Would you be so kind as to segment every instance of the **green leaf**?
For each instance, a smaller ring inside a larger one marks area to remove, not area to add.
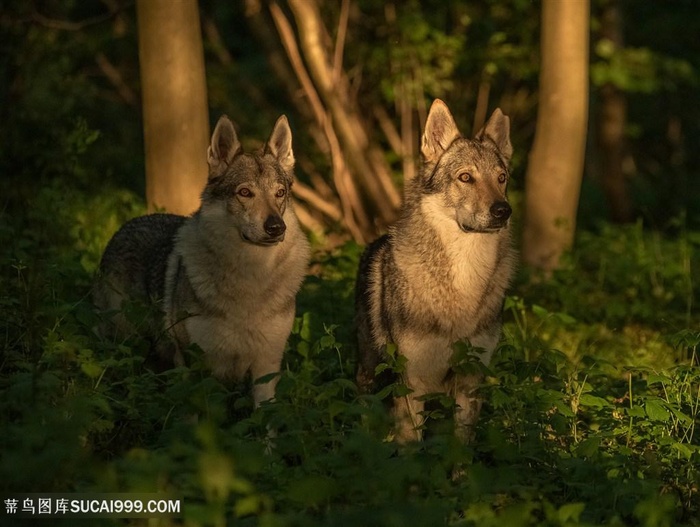
[[[537,305],[532,305],[531,309],[532,309],[533,314],[534,314],[539,317],[542,318],[548,317],[551,313],[545,308],[541,306]]]
[[[310,346],[308,342],[306,341],[302,341],[297,344],[297,351],[302,357],[307,358],[309,357],[310,350]]]
[[[556,408],[558,409],[559,413],[566,417],[570,418],[575,416],[569,405],[568,405],[562,401],[557,401],[555,404]]]
[[[636,405],[631,408],[626,408],[624,409],[626,414],[631,417],[645,417],[646,415],[644,409],[640,406]]]
[[[672,448],[678,452],[687,459],[691,459],[694,453],[700,451],[699,447],[695,445],[691,445],[684,443],[677,442],[672,444]]]
[[[511,402],[511,398],[502,390],[498,389],[493,389],[490,393],[489,401],[491,405],[495,408],[499,408],[503,407],[507,405]]]
[[[670,379],[666,376],[659,375],[655,373],[649,373],[648,377],[647,378],[647,383],[648,385],[652,385],[658,383],[664,384],[670,381]]]
[[[331,348],[336,344],[336,340],[334,336],[332,335],[324,335],[319,339],[319,343],[321,347],[321,349],[327,349]]]
[[[693,422],[693,418],[684,413],[676,408],[670,406],[670,410],[673,414],[679,421],[685,425],[691,425]]]
[[[302,339],[307,342],[311,342],[311,325],[310,320],[311,316],[310,312],[305,312],[302,316],[302,321],[299,334]]]
[[[578,523],[581,515],[585,508],[585,503],[570,503],[566,504],[559,508],[558,513],[558,517],[561,523],[564,524],[571,522]]]
[[[328,477],[320,475],[309,475],[296,480],[290,486],[287,495],[290,500],[309,506],[319,505],[329,499],[334,494],[336,486],[335,481]]]
[[[653,421],[666,421],[670,418],[670,414],[660,400],[651,399],[646,401],[645,406],[646,415]]]
[[[237,500],[234,506],[234,510],[237,517],[242,517],[258,513],[263,507],[265,500],[261,496],[255,495],[248,495],[250,496],[245,496]]]
[[[581,396],[579,400],[579,405],[581,406],[601,408],[603,407],[610,406],[609,402],[603,398],[586,393]]]
[[[577,455],[581,457],[593,457],[598,451],[600,446],[601,440],[600,436],[592,436],[580,442],[576,447],[575,451]]]
[[[103,369],[101,365],[95,362],[82,362],[81,365],[81,370],[89,377],[93,379],[99,377],[102,373]]]
[[[381,363],[375,367],[375,375],[378,375],[386,370],[391,368],[389,364],[385,363]]]

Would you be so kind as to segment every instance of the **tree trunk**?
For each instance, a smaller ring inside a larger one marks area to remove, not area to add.
[[[588,103],[588,55],[590,8],[588,0],[543,0],[542,9],[540,90],[537,129],[526,176],[525,209],[526,214],[523,236],[523,258],[525,263],[549,272],[558,266],[561,255],[570,248],[573,242],[584,160]]]
[[[624,155],[624,145],[627,105],[624,93],[615,85],[609,83],[600,87],[600,111],[598,117],[598,141],[601,152],[602,183],[609,207],[612,220],[619,223],[628,222],[633,219],[633,210],[626,177],[623,169]],[[620,9],[618,0],[611,0],[604,6],[601,18],[601,37],[610,40],[617,50],[623,46]]]
[[[197,0],[137,0],[137,12],[146,162],[146,196],[149,210],[161,209],[180,214],[190,214],[198,208],[200,195],[207,178],[206,154],[209,136],[209,126],[203,48]]]

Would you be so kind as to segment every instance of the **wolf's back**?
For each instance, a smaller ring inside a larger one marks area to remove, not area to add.
[[[108,300],[112,295],[117,294],[123,297],[149,299],[161,299],[164,293],[165,275],[168,258],[173,248],[176,233],[185,221],[187,217],[170,214],[152,214],[133,219],[125,224],[111,239],[103,255],[99,269],[97,288],[95,292],[95,301],[99,308],[108,309],[118,307]]]

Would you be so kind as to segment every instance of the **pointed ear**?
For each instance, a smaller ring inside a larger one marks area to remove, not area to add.
[[[238,139],[232,122],[226,115],[222,115],[218,121],[212,136],[208,152],[207,160],[210,168],[210,177],[220,175],[223,171],[231,162],[235,156],[241,149],[241,145]]]
[[[439,99],[435,99],[431,106],[426,122],[421,147],[421,152],[427,162],[435,162],[439,158],[455,139],[461,136],[453,117],[445,103]]]
[[[508,117],[503,114],[499,107],[497,108],[484,126],[479,132],[476,137],[479,141],[483,142],[489,140],[493,142],[503,156],[505,157],[506,161],[510,161],[513,151],[510,139],[510,121]]]
[[[283,168],[286,172],[291,172],[294,166],[295,160],[292,148],[292,133],[287,119],[285,115],[280,115],[266,144],[264,151],[273,155],[280,163]]]

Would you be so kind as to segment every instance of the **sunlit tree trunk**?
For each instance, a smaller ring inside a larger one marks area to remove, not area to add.
[[[207,178],[206,152],[208,143],[209,126],[203,48],[197,0],[137,0],[137,10],[146,164],[146,197],[150,210],[161,209],[180,214],[190,214],[198,208],[200,195]]]
[[[583,170],[588,106],[588,55],[590,8],[588,0],[542,0],[542,11],[540,91],[536,135],[526,175],[525,218],[523,237],[523,258],[525,263],[546,271],[556,268],[563,253],[572,246]]]

